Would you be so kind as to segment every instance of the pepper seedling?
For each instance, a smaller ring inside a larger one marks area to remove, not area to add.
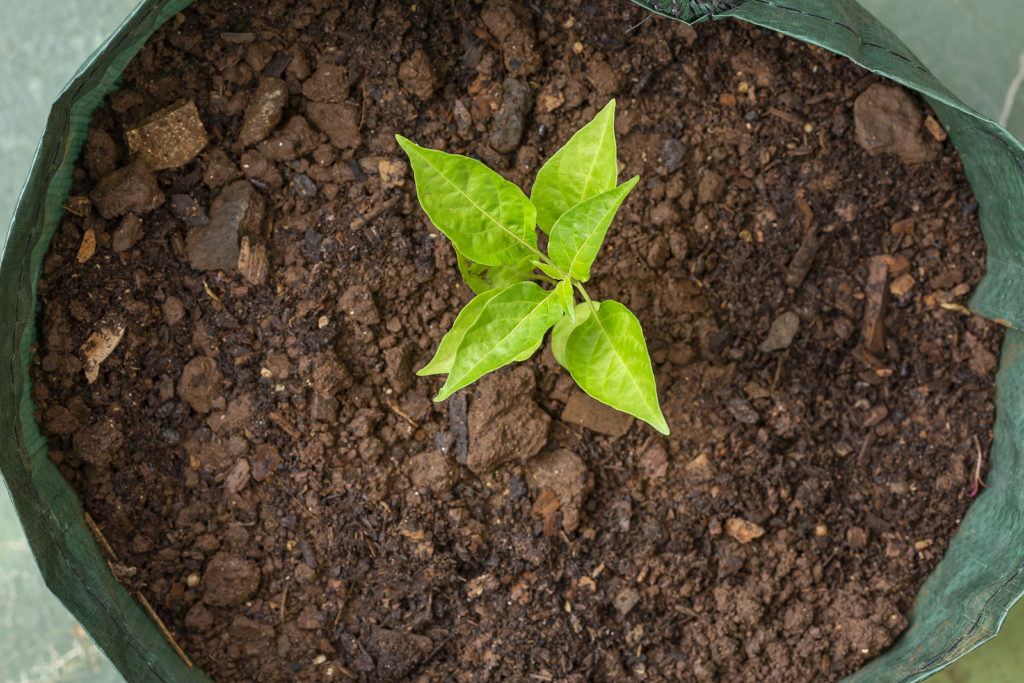
[[[489,372],[533,355],[550,329],[553,355],[585,392],[605,404],[643,420],[665,435],[670,432],[659,405],[651,362],[640,322],[623,304],[612,300],[594,301],[583,288],[619,205],[638,181],[637,175],[618,186],[617,152],[613,126],[615,101],[611,101],[540,168],[528,198],[521,189],[475,159],[418,146],[400,135],[395,138],[411,160],[418,200],[430,220],[452,243],[461,274],[476,296],[462,309],[431,360],[417,375],[448,374],[435,400],[439,402]],[[538,248],[538,228],[548,236],[546,254]]]

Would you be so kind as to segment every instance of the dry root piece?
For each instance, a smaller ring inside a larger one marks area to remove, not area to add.
[[[98,330],[92,333],[80,348],[84,361],[84,373],[88,383],[92,384],[98,377],[100,364],[113,352],[122,338],[125,330],[125,324],[121,321],[105,324]]]

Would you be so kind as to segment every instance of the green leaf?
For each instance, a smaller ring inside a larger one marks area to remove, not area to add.
[[[543,341],[543,334],[537,341],[537,343],[533,346],[514,358],[513,361],[516,362],[521,362],[529,359],[540,347]]]
[[[634,315],[622,304],[611,300],[603,301],[597,312],[579,325],[569,334],[565,349],[566,366],[577,383],[588,395],[612,407],[632,415],[650,424],[660,432],[667,435],[670,431],[659,406],[654,376],[641,325]]]
[[[536,251],[536,209],[522,191],[480,162],[470,158],[421,147],[397,134],[396,139],[408,156],[414,172],[417,195],[422,206],[433,224],[452,241],[458,251],[470,260],[483,265],[494,266],[515,264]]]
[[[419,376],[439,374],[447,374],[450,370],[457,350],[466,332],[478,319],[488,301],[498,294],[500,290],[495,289],[480,294],[467,303],[460,312],[453,323],[451,328],[442,339],[434,356],[431,361],[415,373]]]
[[[521,282],[502,290],[488,301],[476,321],[466,332],[457,349],[447,380],[434,401],[440,401],[489,372],[510,363],[526,352],[537,347],[546,332],[562,314],[553,291],[546,291],[534,282]]]
[[[580,302],[574,308],[574,321],[568,316],[563,316],[553,328],[551,336],[551,347],[554,358],[564,368],[568,369],[565,357],[566,343],[570,333],[590,316],[593,309],[588,302]],[[600,308],[600,302],[592,302],[594,308]]]
[[[556,265],[565,270],[578,281],[585,282],[590,278],[590,268],[603,242],[609,226],[622,202],[639,180],[639,176],[635,176],[628,181],[613,189],[581,202],[564,213],[556,222],[551,231],[548,249],[549,255]]]
[[[575,324],[576,320],[574,301],[573,286],[570,280],[560,280],[555,288],[556,296],[559,304],[568,318],[571,324]]]
[[[607,191],[615,187],[618,173],[614,132],[614,118],[615,100],[613,99],[542,166],[538,173],[531,191],[531,199],[537,210],[537,224],[545,232],[550,232],[557,219],[565,212],[582,201]]]
[[[503,289],[513,284],[530,279],[533,275],[534,266],[531,257],[527,256],[519,262],[509,265],[487,266],[473,262],[464,256],[456,249],[456,255],[458,268],[465,281],[476,294],[481,294],[490,290]]]
[[[561,272],[555,267],[549,264],[536,259],[532,260],[532,265],[543,272],[547,276],[556,281],[562,280],[565,274]]]

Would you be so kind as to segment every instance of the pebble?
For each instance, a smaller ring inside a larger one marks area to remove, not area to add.
[[[278,78],[263,78],[251,96],[245,109],[243,123],[238,139],[240,144],[244,147],[248,147],[264,140],[281,121],[284,108],[287,104],[289,91],[286,83]]]
[[[765,532],[763,528],[756,524],[740,518],[730,518],[726,520],[724,528],[726,533],[738,542],[744,544],[762,536]]]
[[[416,49],[409,58],[400,64],[398,72],[399,79],[403,87],[417,97],[423,100],[429,99],[437,89],[438,83],[434,70],[425,51],[421,49]]]
[[[570,451],[561,449],[551,453],[544,453],[530,460],[527,465],[527,484],[537,497],[545,491],[553,491],[562,512],[562,527],[567,532],[572,532],[579,526],[580,510],[584,499],[592,488],[592,478],[582,459]]]
[[[198,356],[189,361],[183,369],[177,388],[179,396],[188,403],[193,410],[200,413],[207,413],[211,411],[213,402],[222,387],[223,377],[215,360],[206,356]]]
[[[798,331],[800,322],[799,317],[795,312],[787,311],[776,317],[772,323],[767,336],[760,346],[760,350],[767,353],[788,348],[792,343]]]
[[[923,116],[911,97],[900,87],[881,84],[874,84],[857,97],[854,103],[854,117],[856,141],[864,149],[873,155],[888,153],[896,154],[905,164],[915,164],[931,161],[937,156],[939,145],[934,139],[925,139],[922,134]]]
[[[524,120],[532,105],[532,90],[527,83],[513,78],[506,78],[503,83],[503,93],[501,107],[494,117],[493,122],[494,127],[489,139],[490,145],[494,150],[500,153],[509,153],[518,147],[524,127]]]
[[[136,155],[152,170],[160,170],[180,167],[192,161],[207,144],[207,135],[195,104],[191,99],[157,111],[136,127],[126,130],[124,134],[131,154]]]
[[[451,458],[435,449],[429,449],[412,457],[409,461],[406,471],[414,488],[420,492],[440,493],[450,489],[454,482],[455,470],[454,463]]]
[[[345,67],[328,62],[320,66],[302,85],[302,92],[304,97],[315,102],[332,103],[339,103],[345,101],[348,97],[350,85]]]
[[[306,114],[309,121],[319,130],[326,134],[334,146],[339,149],[353,149],[359,146],[363,140],[360,131],[360,112],[358,108],[346,103],[333,103],[311,102],[307,104]]]
[[[192,227],[187,234],[186,251],[191,267],[198,270],[219,270],[232,271],[237,268],[240,249],[240,239],[243,234],[259,235],[264,214],[264,200],[248,181],[240,180],[227,186],[211,205],[209,225]]]
[[[102,179],[88,196],[102,217],[109,220],[130,213],[145,214],[164,203],[164,196],[159,187],[154,175],[144,162],[137,160],[129,165],[116,170]]]
[[[203,603],[217,607],[238,607],[254,596],[259,586],[261,575],[259,567],[255,564],[238,555],[223,551],[217,553],[208,563],[201,580],[204,587]]]

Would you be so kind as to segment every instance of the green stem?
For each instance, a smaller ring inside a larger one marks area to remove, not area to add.
[[[589,306],[592,314],[596,315],[597,311],[597,307],[588,295],[581,282],[573,280],[573,283]]]

